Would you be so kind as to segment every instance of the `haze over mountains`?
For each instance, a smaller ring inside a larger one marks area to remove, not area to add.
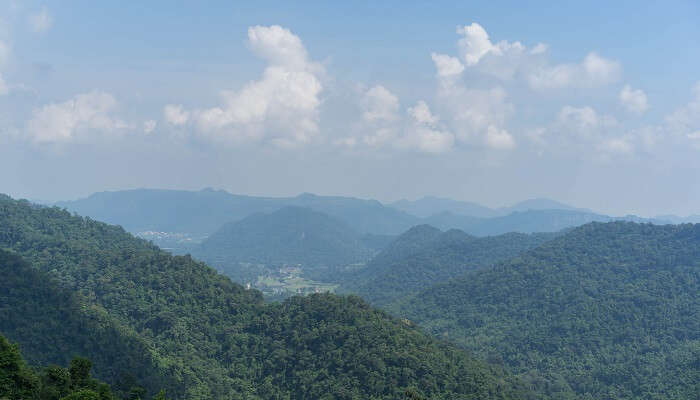
[[[466,216],[486,218],[500,216],[504,216],[516,212],[535,210],[565,210],[586,212],[593,213],[589,210],[576,208],[553,200],[542,198],[526,200],[518,203],[512,206],[493,209],[476,203],[449,199],[431,196],[427,196],[414,201],[404,199],[388,204],[392,207],[423,218],[446,212]]]
[[[442,199],[426,198],[415,202],[401,201],[386,206],[377,201],[345,197],[319,196],[307,193],[295,197],[277,198],[236,195],[220,190],[185,191],[173,190],[137,189],[124,191],[96,193],[84,199],[55,203],[70,211],[121,226],[133,233],[152,231],[187,234],[197,239],[210,235],[227,222],[233,222],[256,213],[269,213],[287,206],[305,207],[339,219],[358,232],[383,235],[398,235],[413,226],[427,223],[444,230],[455,228],[478,236],[493,235],[511,232],[552,232],[593,221],[607,222],[616,219],[664,223],[668,221],[630,216],[612,217],[573,207],[547,199],[528,200],[510,207],[494,210],[468,203]]]

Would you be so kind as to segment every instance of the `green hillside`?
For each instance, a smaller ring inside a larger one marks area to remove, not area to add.
[[[259,264],[275,269],[285,265],[301,265],[306,272],[321,268],[343,267],[349,264],[363,263],[371,258],[376,251],[368,247],[362,236],[341,221],[322,213],[299,207],[286,207],[269,214],[256,214],[239,221],[226,224],[193,251],[194,255],[220,270],[237,282],[245,282],[253,280],[261,273]]]
[[[0,197],[0,246],[21,256],[33,267],[48,274],[64,289],[76,293],[92,307],[103,312],[105,320],[130,332],[149,348],[164,382],[143,384],[153,393],[162,388],[175,398],[200,399],[331,399],[404,399],[407,391],[432,399],[511,399],[529,397],[513,379],[462,352],[427,337],[408,324],[371,308],[359,298],[322,295],[293,298],[281,304],[265,304],[259,291],[245,289],[189,257],[173,256],[146,242],[133,237],[120,228],[74,216],[56,208],[37,207],[27,202]],[[45,346],[40,329],[8,338],[18,342],[29,359],[60,358],[59,349]],[[86,336],[95,333],[86,328],[74,332],[58,327],[56,335],[70,341],[71,335]],[[11,313],[43,313],[31,307],[26,310],[10,308]],[[96,373],[110,366],[95,360]],[[18,332],[9,322],[0,332]],[[15,315],[2,321],[17,321],[23,315]],[[15,295],[25,299],[28,294],[20,291]],[[133,375],[148,376],[145,371],[136,371]],[[46,323],[54,323],[48,314]]]
[[[344,280],[343,289],[357,294],[375,304],[384,305],[404,296],[412,294],[439,282],[446,281],[470,271],[483,268],[493,263],[509,259],[544,242],[553,238],[556,234],[529,234],[511,233],[497,236],[477,238],[458,230],[441,231],[428,225],[414,227],[402,235],[369,262],[367,267]]]
[[[612,399],[697,399],[700,394],[700,225],[659,226],[617,222],[588,224],[509,261],[484,270],[466,274],[462,278],[432,287],[392,307],[396,312],[420,324],[435,335],[446,338],[491,361],[501,363],[525,379],[553,394],[555,398]]]

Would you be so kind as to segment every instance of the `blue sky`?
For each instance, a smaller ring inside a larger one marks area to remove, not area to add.
[[[700,4],[691,1],[665,2],[495,2],[218,2],[164,1],[132,2],[52,1],[1,1],[0,8],[0,167],[1,191],[15,196],[54,200],[82,196],[95,191],[140,187],[197,188],[212,186],[238,193],[288,195],[306,191],[392,200],[436,195],[500,206],[533,197],[544,196],[614,214],[700,213],[700,85]]]

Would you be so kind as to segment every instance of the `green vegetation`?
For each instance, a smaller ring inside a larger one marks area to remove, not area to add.
[[[446,338],[491,361],[501,363],[531,384],[559,399],[700,399],[700,225],[658,226],[617,222],[604,224],[596,223],[585,225],[516,258],[487,269],[466,274],[462,278],[432,287],[391,307],[397,313],[415,321],[434,334]]]
[[[288,265],[301,265],[306,272],[321,268],[332,269],[354,263],[367,261],[376,251],[366,246],[361,236],[343,222],[322,213],[299,207],[286,207],[269,214],[255,214],[240,221],[227,224],[207,239],[192,254],[212,265],[237,282],[253,282],[260,273],[259,266],[263,265],[272,270]],[[245,268],[248,263],[254,268]]]
[[[247,290],[188,256],[173,256],[127,233],[123,229],[75,216],[56,208],[45,208],[0,196],[0,246],[20,257],[41,273],[36,279],[75,295],[73,304],[58,304],[55,311],[37,299],[22,307],[12,306],[2,312],[13,314],[1,320],[0,331],[19,344],[30,360],[64,359],[65,349],[47,342],[57,340],[72,352],[92,358],[102,350],[91,347],[93,339],[99,345],[119,347],[130,362],[113,365],[106,359],[94,359],[97,375],[114,385],[120,376],[146,378],[157,373],[157,379],[140,381],[150,396],[163,389],[176,398],[203,399],[402,399],[407,394],[433,399],[508,399],[535,398],[512,378],[454,348],[431,339],[406,323],[373,309],[357,297],[339,297],[328,294],[294,297],[280,304],[266,304],[257,290]],[[17,284],[17,290],[3,291],[7,301],[21,302],[31,297],[27,282]],[[5,262],[8,276],[25,269],[17,259]],[[22,318],[29,318],[36,331],[21,328]],[[76,313],[64,323],[56,311]],[[86,321],[86,325],[70,328],[71,320]],[[138,351],[129,346],[136,343]]]
[[[445,281],[469,271],[483,268],[493,263],[509,259],[544,242],[553,238],[556,234],[527,234],[511,233],[498,236],[478,238],[457,230],[443,232],[426,224],[412,228],[402,235],[375,257],[370,262],[363,270],[351,273],[347,278],[343,279],[343,290],[355,293],[374,304],[383,305],[402,297],[419,291],[439,282]]]
[[[4,336],[0,335],[0,399],[7,400],[117,400],[122,399],[137,400],[142,398],[143,392],[140,388],[135,387],[124,397],[114,395],[109,385],[91,377],[92,362],[87,359],[78,357],[71,360],[68,368],[52,365],[45,368],[38,373],[27,366],[21,355],[17,345],[9,342]],[[165,392],[161,391],[153,400],[165,400]]]

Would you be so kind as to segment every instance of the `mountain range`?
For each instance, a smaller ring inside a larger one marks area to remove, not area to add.
[[[431,196],[425,196],[425,197],[412,201],[404,199],[388,204],[392,207],[397,209],[419,217],[426,218],[438,214],[445,213],[482,218],[488,218],[501,216],[505,216],[514,212],[520,212],[536,210],[557,210],[578,211],[586,213],[593,213],[590,210],[578,208],[553,200],[544,198],[529,199],[508,207],[494,208],[490,208],[473,202],[461,201]]]
[[[503,365],[529,383],[557,399],[582,398],[631,399],[691,399],[700,396],[700,225],[673,225],[659,226],[626,222],[586,224],[513,258],[435,285],[386,307],[395,313],[417,323],[429,332],[459,345],[484,358]]]
[[[2,258],[0,333],[19,345],[26,358],[39,364],[64,362],[67,353],[94,358],[94,375],[112,385],[136,381],[150,397],[162,389],[175,399],[255,399],[364,398],[387,399],[418,398],[532,399],[541,397],[498,368],[473,358],[465,352],[423,334],[414,325],[372,308],[358,297],[340,297],[328,294],[293,297],[281,303],[264,303],[260,291],[246,289],[189,256],[174,256],[116,226],[69,214],[58,208],[42,207],[0,195],[0,246]]]
[[[430,224],[443,230],[458,229],[476,236],[496,235],[511,232],[552,232],[594,221],[602,222],[624,220],[664,224],[671,221],[660,219],[647,219],[634,216],[612,217],[573,207],[547,199],[528,200],[510,207],[492,210],[474,204],[444,199],[426,198],[414,202],[402,201],[387,206],[377,201],[345,197],[319,196],[307,193],[294,197],[259,197],[236,195],[220,190],[185,191],[144,189],[96,193],[84,199],[55,203],[60,207],[79,214],[124,227],[128,231],[139,235],[165,247],[175,247],[175,253],[189,253],[196,244],[222,227],[225,223],[237,221],[257,213],[270,213],[285,207],[292,206],[307,208],[340,220],[360,234],[399,235],[415,225]]]

